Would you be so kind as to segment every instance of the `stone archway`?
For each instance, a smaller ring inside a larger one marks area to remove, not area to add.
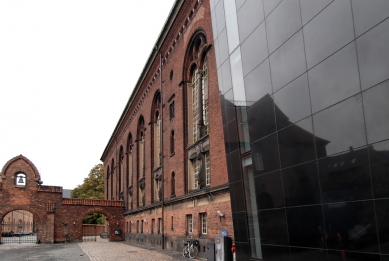
[[[9,213],[13,211],[20,210],[27,211],[33,214],[34,220],[34,234],[37,236],[35,241],[46,243],[77,241],[82,241],[82,221],[85,215],[92,212],[98,212],[107,216],[110,222],[114,222],[116,227],[109,227],[110,241],[116,241],[125,240],[121,234],[115,234],[115,230],[122,230],[124,206],[123,201],[98,200],[82,199],[62,199],[62,187],[52,186],[43,186],[40,181],[41,177],[33,163],[21,154],[8,161],[1,170],[0,191],[0,202],[4,202],[0,210],[0,221]],[[2,240],[3,227],[0,227],[0,240]],[[18,182],[21,176],[23,183]],[[18,175],[22,172],[22,176]]]

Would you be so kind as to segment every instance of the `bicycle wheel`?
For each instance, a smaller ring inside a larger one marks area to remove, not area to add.
[[[189,255],[189,251],[188,246],[185,246],[183,249],[183,255],[184,257],[188,257]]]
[[[198,254],[198,250],[197,247],[192,246],[189,250],[189,257],[193,259],[196,258],[197,254]]]

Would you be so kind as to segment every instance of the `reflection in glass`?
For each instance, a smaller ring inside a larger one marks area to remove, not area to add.
[[[236,107],[237,118],[238,124],[239,142],[240,146],[240,150],[242,154],[246,152],[250,151],[250,142],[248,126],[247,109],[246,107]]]
[[[379,236],[380,248],[380,252],[382,253],[389,254],[389,201],[388,199],[384,199],[382,200],[378,200],[375,202],[375,206],[377,218],[377,223]]]
[[[254,183],[253,171],[252,166],[252,161],[251,157],[247,157],[242,159],[242,163],[243,173],[245,188],[245,194],[247,210],[248,226],[249,226],[250,240],[252,257],[261,258],[262,256],[261,249],[261,245],[259,225],[257,208],[256,199],[256,193]]]
[[[271,95],[272,90],[269,59],[267,59],[259,65],[245,77],[244,81],[245,85],[246,96],[247,106],[251,106],[266,96]]]
[[[255,141],[264,137],[276,131],[276,127],[274,107],[274,102],[271,96],[267,96],[256,104],[250,107],[248,111],[248,117],[250,140]]]
[[[292,123],[296,122],[310,115],[311,113],[307,74],[304,74],[274,94],[274,100],[276,105],[275,109],[277,121],[277,129],[281,129],[288,126]]]
[[[320,112],[313,116],[314,127],[316,138],[316,145],[319,149],[317,151],[318,157],[323,157],[337,153],[366,145],[366,139],[364,121],[362,109],[362,96],[359,94]],[[322,139],[329,142],[325,145],[325,151],[321,150],[319,145]]]
[[[277,137],[277,133],[269,136],[251,144],[252,155],[254,162],[254,175],[258,175],[270,172],[276,170],[280,169],[279,154]]]
[[[280,171],[273,172],[255,177],[255,185],[257,200],[256,200],[259,210],[269,209],[276,208],[284,207],[284,197],[282,185],[282,180]]]
[[[244,106],[246,105],[246,101],[244,87],[243,73],[241,56],[240,47],[238,47],[230,56],[231,70],[233,87],[234,99],[235,97],[234,102],[236,106]]]
[[[239,33],[237,19],[236,8],[235,1],[224,0],[224,5],[226,18],[227,36],[228,37],[229,53],[231,53],[239,44]]]
[[[317,204],[321,204],[319,181],[316,162],[315,161],[310,163],[299,165],[298,166],[282,170],[282,175],[285,197],[285,203],[287,207],[292,206],[304,205]]]
[[[369,150],[369,155],[372,177],[373,182],[374,194],[375,198],[380,198],[389,197],[389,140],[382,142],[373,144],[368,146]]]
[[[351,149],[347,152],[324,158],[319,161],[319,172],[321,185],[321,189],[323,202],[330,202],[351,201],[369,199],[373,198],[372,191],[367,149],[365,147],[358,149]]]
[[[389,138],[389,104],[388,100],[389,94],[389,80],[363,92],[363,99],[367,133],[368,143],[371,143],[384,140]]]
[[[339,203],[333,204],[327,204],[323,206],[327,239],[327,248],[332,249],[340,249],[364,252],[378,252],[378,242],[373,201],[360,201],[358,202]]]
[[[280,153],[281,163],[282,168],[288,167],[294,165],[316,159],[315,151],[313,130],[312,127],[312,119],[313,118],[309,117],[288,127],[278,132],[279,146]]]

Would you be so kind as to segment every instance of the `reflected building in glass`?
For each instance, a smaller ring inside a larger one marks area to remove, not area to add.
[[[349,260],[389,261],[389,18],[389,0],[366,1],[362,0],[210,0],[226,151],[237,254],[237,260],[310,260]]]

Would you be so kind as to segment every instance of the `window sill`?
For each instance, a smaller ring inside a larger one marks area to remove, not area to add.
[[[175,155],[175,152],[174,152],[170,154],[170,158],[171,157]]]

